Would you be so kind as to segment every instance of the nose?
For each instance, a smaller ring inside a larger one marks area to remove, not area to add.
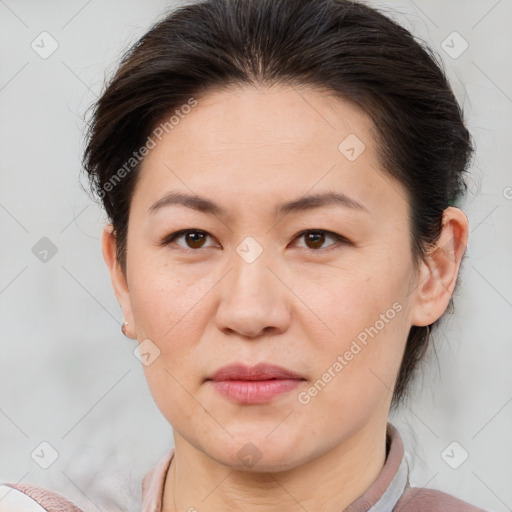
[[[275,265],[264,256],[265,252],[250,264],[236,254],[232,258],[233,266],[226,276],[221,282],[218,291],[220,295],[219,303],[216,313],[216,326],[227,335],[235,333],[242,337],[253,338],[285,332],[289,327],[291,316],[290,289],[283,283],[287,280],[274,269]]]

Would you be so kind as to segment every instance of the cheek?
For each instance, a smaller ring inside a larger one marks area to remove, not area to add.
[[[200,322],[194,321],[200,314],[203,306],[203,302],[208,292],[215,283],[211,273],[199,265],[192,269],[177,266],[173,269],[169,263],[154,262],[150,257],[138,265],[134,264],[130,284],[130,296],[132,308],[139,338],[149,338],[159,345],[162,351],[176,351],[181,347],[185,349],[187,339],[194,339],[195,334],[199,335]],[[194,328],[199,330],[194,334]],[[184,336],[183,330],[188,333]]]
[[[317,315],[313,317],[325,327],[325,337],[318,341],[325,347],[332,347],[336,350],[341,349],[359,334],[363,342],[366,330],[376,331],[372,327],[376,325],[380,338],[385,338],[390,329],[390,324],[396,324],[395,318],[399,316],[399,311],[404,309],[403,305],[405,287],[402,276],[393,276],[393,269],[359,264],[348,268],[338,269],[322,276],[297,276],[296,283],[307,306]]]
[[[140,349],[148,338],[158,355],[150,365],[143,365],[146,380],[153,399],[163,415],[172,425],[179,424],[192,425],[197,414],[196,405],[192,397],[197,384],[198,372],[195,363],[194,348],[200,338],[200,303],[196,293],[186,292],[181,281],[177,279],[153,280],[148,278],[141,282],[141,287],[134,287],[132,302]]]
[[[314,353],[312,360],[316,361],[314,384],[303,401],[316,401],[319,408],[332,408],[335,414],[344,415],[349,410],[358,415],[358,411],[366,413],[385,397],[390,398],[396,375],[400,365],[409,327],[407,313],[405,278],[390,267],[387,272],[381,265],[378,271],[353,268],[349,275],[323,282],[318,288],[307,288],[310,300],[326,328],[322,330],[323,334],[309,337]]]
[[[132,257],[131,274],[129,278],[130,297],[135,324],[137,329],[138,341],[142,348],[148,338],[155,347],[157,358],[149,365],[143,367],[148,385],[156,403],[166,418],[175,421],[176,411],[180,411],[180,418],[185,419],[192,414],[194,404],[186,390],[193,391],[197,385],[198,373],[196,348],[204,333],[204,326],[209,313],[205,309],[208,305],[208,293],[218,280],[211,271],[205,272],[199,264],[193,271],[186,271],[179,267],[173,268],[166,262],[158,262],[157,258],[142,258]]]
[[[179,426],[181,431],[192,427],[197,421],[197,417],[200,416],[201,411],[196,400],[192,399],[192,395],[186,391],[190,388],[190,384],[186,380],[186,371],[178,372],[176,366],[162,355],[149,366],[143,366],[146,381],[153,400],[163,416],[174,427]]]

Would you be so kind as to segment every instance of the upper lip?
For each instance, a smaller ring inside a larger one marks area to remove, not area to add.
[[[303,377],[295,372],[280,366],[264,363],[260,363],[253,366],[248,366],[242,363],[237,363],[224,366],[208,377],[207,380],[219,381],[232,380],[246,380],[250,381],[276,379],[294,379],[303,380]]]

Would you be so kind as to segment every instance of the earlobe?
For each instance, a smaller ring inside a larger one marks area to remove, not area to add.
[[[117,299],[121,307],[124,320],[128,323],[123,333],[127,336],[133,339],[137,339],[134,329],[134,322],[129,291],[126,277],[117,258],[117,240],[111,223],[104,227],[102,235],[102,251],[104,259],[110,274],[112,286]]]
[[[456,207],[449,207],[443,211],[442,229],[438,240],[434,246],[429,250],[425,261],[421,263],[421,268],[414,292],[414,311],[411,319],[412,325],[423,326],[432,324],[441,317],[446,310],[455,287],[460,266],[467,245],[469,233],[469,221],[467,215],[460,209]]]

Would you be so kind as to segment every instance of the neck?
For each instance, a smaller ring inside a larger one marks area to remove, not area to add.
[[[270,508],[286,512],[302,512],[306,510],[322,510],[327,512],[343,510],[368,489],[382,470],[386,456],[386,423],[377,427],[373,425],[367,425],[329,451],[294,468],[286,471],[265,473],[235,470],[217,462],[195,448],[175,431],[175,454],[168,472],[164,489],[163,512],[193,511],[210,512],[267,512]]]

